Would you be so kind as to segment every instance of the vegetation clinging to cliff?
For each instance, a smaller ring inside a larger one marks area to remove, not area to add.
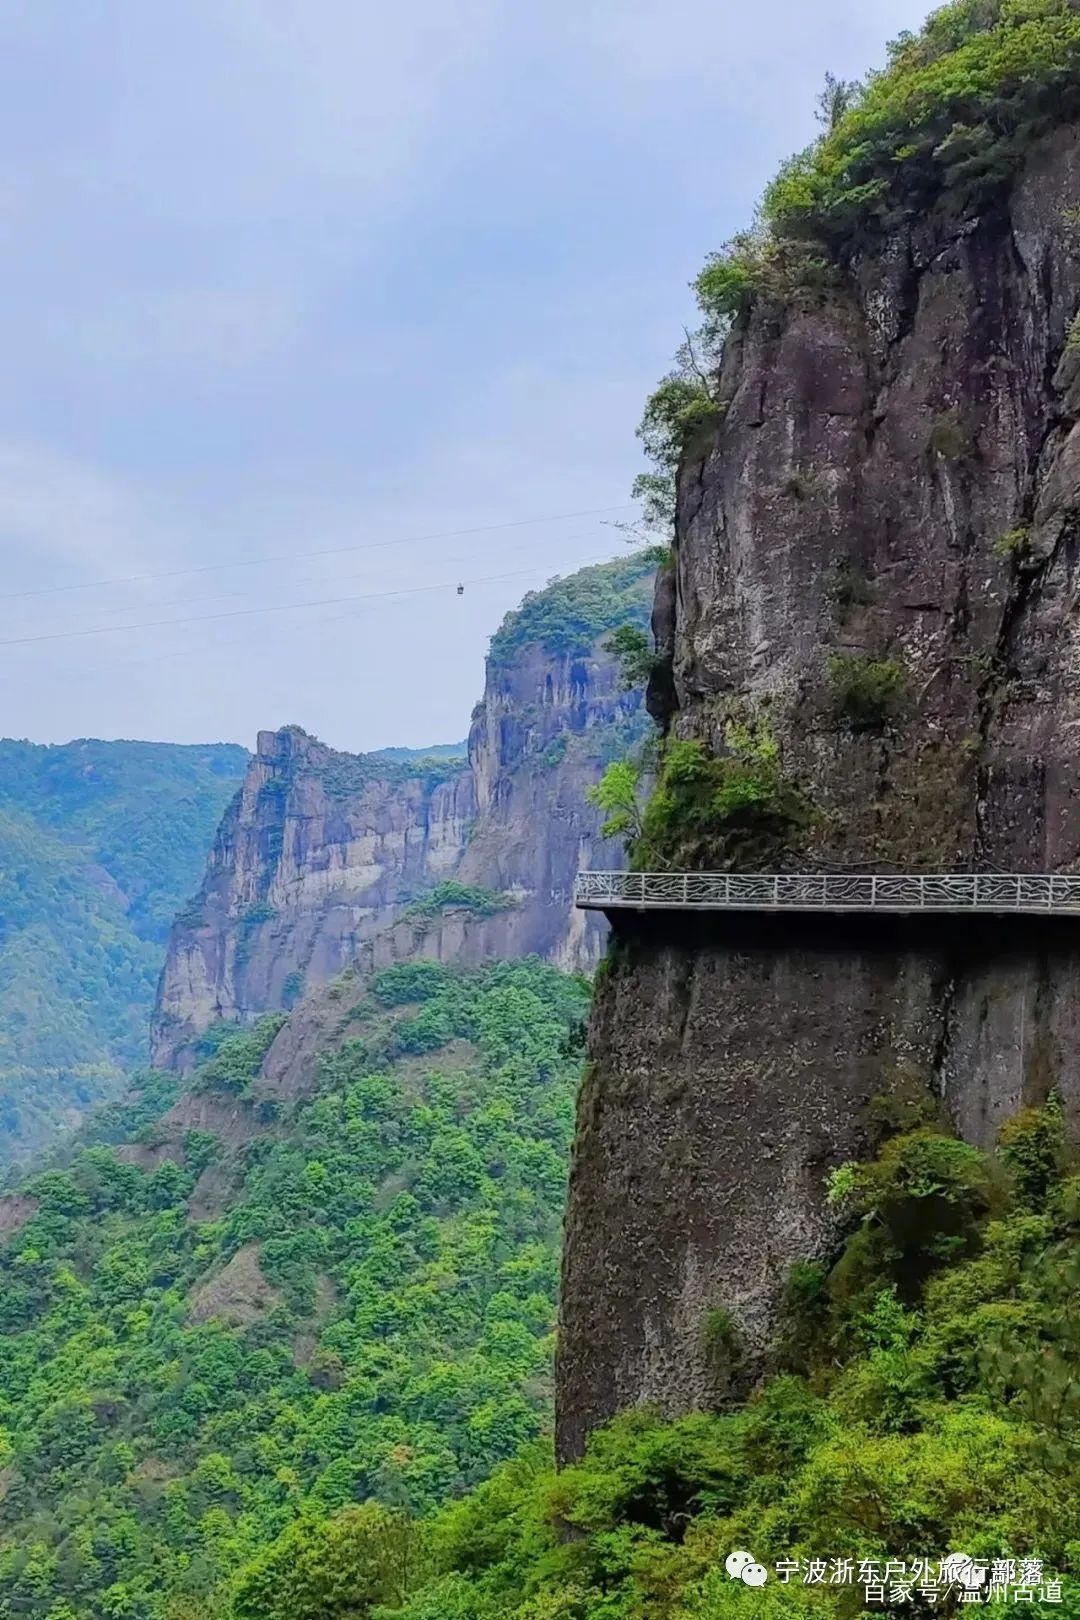
[[[794,299],[819,296],[836,281],[839,268],[854,249],[941,201],[960,209],[983,205],[1012,178],[1035,138],[1080,112],[1080,11],[1071,0],[956,0],[933,13],[919,33],[904,32],[890,47],[887,66],[858,85],[830,79],[820,103],[823,134],[788,161],[767,188],[755,224],[711,255],[692,284],[702,323],[685,337],[670,371],[648,399],[639,431],[651,468],[633,486],[650,522],[670,529],[675,514],[675,470],[688,445],[724,417],[717,381],[721,352],[729,327],[760,297],[789,305]]]
[[[549,655],[588,656],[601,636],[627,624],[642,629],[648,627],[652,595],[651,585],[658,561],[655,551],[647,550],[580,570],[569,577],[554,580],[542,590],[528,593],[519,608],[508,614],[490,642],[490,663],[503,668],[528,646],[538,646]]]
[[[1053,1099],[1045,1109],[1026,1111],[1006,1128],[998,1153],[987,1156],[926,1124],[887,1140],[876,1159],[841,1176],[848,1234],[832,1266],[802,1266],[789,1282],[794,1312],[786,1348],[770,1376],[743,1407],[666,1423],[648,1409],[627,1413],[593,1436],[585,1460],[556,1474],[544,1447],[530,1447],[462,1501],[443,1509],[428,1529],[382,1521],[356,1537],[338,1597],[307,1609],[268,1606],[260,1615],[299,1614],[330,1620],[369,1613],[381,1620],[705,1620],[849,1616],[862,1608],[855,1570],[848,1584],[829,1577],[836,1560],[940,1559],[958,1547],[974,1558],[1014,1560],[1018,1588],[1025,1558],[1044,1561],[1043,1581],[1063,1576],[1060,1605],[999,1601],[992,1612],[1008,1619],[1032,1612],[1074,1617],[1080,1609],[1080,1327],[1072,1304],[1079,1283],[1080,1182],[1065,1150],[1060,1111]],[[752,1591],[725,1574],[726,1554],[744,1545],[762,1562],[822,1560],[826,1574],[811,1586],[800,1569],[789,1583]],[[370,1609],[400,1572],[403,1552],[412,1556],[411,1594]],[[885,1612],[924,1612],[915,1593]],[[302,1602],[283,1559],[281,1589]],[[252,1614],[242,1579],[237,1620]]]
[[[779,865],[804,842],[812,820],[812,806],[783,770],[776,741],[764,722],[750,725],[728,725],[725,753],[710,756],[698,741],[670,740],[664,749],[657,781],[642,816],[641,835],[633,850],[633,864],[640,869],[750,869]]]
[[[467,885],[455,880],[445,880],[407,906],[403,913],[404,917],[420,921],[431,920],[449,910],[464,910],[475,916],[488,917],[515,904],[512,897],[478,885]]]
[[[780,865],[804,843],[814,817],[814,808],[782,768],[778,744],[765,722],[727,725],[724,752],[710,755],[699,741],[669,738],[661,748],[655,783],[643,801],[646,761],[639,756],[614,762],[588,796],[608,816],[602,829],[605,836],[623,838],[627,843],[632,867],[637,870],[751,870]]]
[[[625,624],[618,627],[603,644],[604,650],[612,653],[619,663],[621,680],[624,689],[631,690],[645,686],[661,660],[659,655],[653,651],[650,637],[646,631],[633,624]]]
[[[637,432],[653,470],[638,475],[632,487],[632,495],[641,502],[645,521],[659,532],[670,535],[675,519],[677,467],[690,442],[706,434],[722,420],[723,412],[717,400],[715,376],[719,361],[720,333],[714,342],[705,342],[704,327],[697,335],[702,354],[696,354],[691,334],[677,353],[672,370],[662,379],[648,399]]]
[[[856,653],[835,653],[828,658],[827,671],[835,717],[853,730],[876,730],[884,726],[896,713],[903,702],[905,687],[905,671],[895,659],[874,657]]]

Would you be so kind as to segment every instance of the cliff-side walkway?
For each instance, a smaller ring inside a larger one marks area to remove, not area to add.
[[[576,878],[574,900],[580,909],[631,909],[834,912],[1044,914],[1049,913],[1080,914],[1080,876],[1049,874],[889,874],[666,872],[583,871]]]

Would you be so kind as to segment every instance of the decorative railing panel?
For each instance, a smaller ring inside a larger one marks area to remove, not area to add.
[[[574,902],[581,908],[681,908],[748,910],[821,910],[836,911],[1038,913],[1080,913],[1080,876],[1049,874],[920,874],[742,873],[674,872],[645,873],[586,871],[577,876]]]

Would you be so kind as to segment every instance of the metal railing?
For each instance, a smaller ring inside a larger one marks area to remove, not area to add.
[[[576,906],[588,909],[634,908],[833,911],[1039,913],[1080,913],[1080,876],[1045,874],[911,874],[749,873],[584,871],[576,877],[574,898]]]

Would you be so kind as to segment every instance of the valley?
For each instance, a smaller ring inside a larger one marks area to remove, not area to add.
[[[814,140],[779,167],[748,227],[716,246],[692,283],[696,315],[644,409],[632,548],[547,581],[494,627],[464,743],[352,753],[268,714],[253,747],[0,743],[0,1620],[864,1620],[873,1615],[1080,1616],[1080,952],[1070,887],[1080,869],[1080,638],[1080,9],[1074,0],[949,0],[858,82],[827,73]],[[436,574],[428,626],[347,703],[404,706],[410,681],[482,578]],[[306,561],[394,544],[351,533]],[[341,637],[371,670],[379,626]],[[1024,908],[974,902],[1013,880]],[[280,657],[265,678],[329,676]],[[499,454],[473,443],[462,464],[492,473]],[[279,602],[222,610],[225,619],[292,611]]]

